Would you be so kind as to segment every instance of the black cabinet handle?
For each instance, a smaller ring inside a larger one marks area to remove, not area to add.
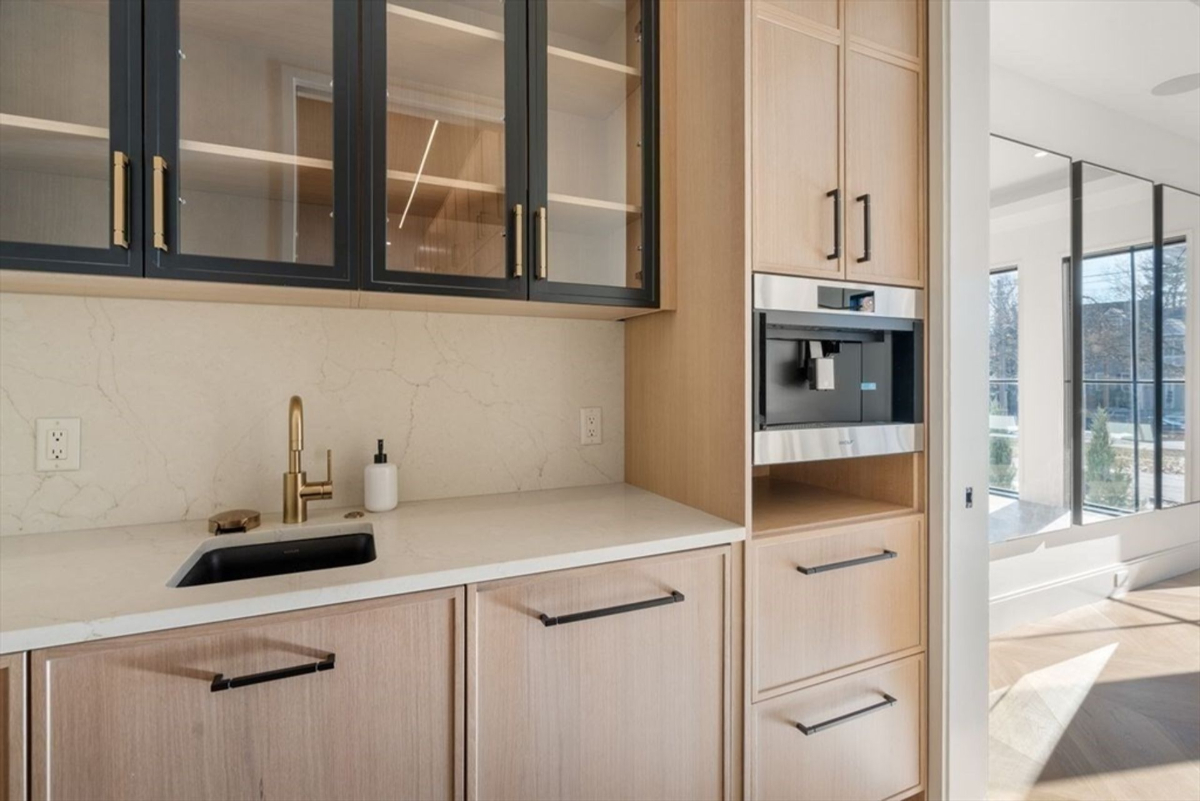
[[[834,228],[834,247],[833,252],[826,255],[828,260],[838,259],[841,254],[841,241],[842,237],[841,228],[841,192],[839,187],[829,191],[826,196],[833,198]]]
[[[871,260],[871,206],[869,194],[864,194],[857,197],[855,201],[863,203],[864,237],[864,255],[856,260],[860,263]]]
[[[896,558],[898,553],[894,551],[885,549],[879,554],[811,567],[797,566],[797,570],[803,574],[808,575],[834,570]]]
[[[883,700],[879,702],[855,711],[809,726],[797,721],[796,726],[804,735],[809,736],[866,715],[897,703],[897,699],[886,693],[881,693]]]
[[[335,669],[335,654],[329,654],[326,658],[318,662],[270,671],[229,678],[219,673],[214,677],[211,686],[211,691],[214,692],[287,678]]]
[[[547,627],[575,622],[678,603],[683,602],[686,596],[677,591],[673,591],[667,597],[615,606],[572,614],[559,616],[549,616],[543,613],[539,615],[539,619]]]

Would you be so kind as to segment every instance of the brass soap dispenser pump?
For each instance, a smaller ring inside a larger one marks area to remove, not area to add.
[[[327,476],[325,481],[308,483],[302,467],[303,433],[303,406],[300,396],[292,396],[289,405],[289,455],[288,470],[283,477],[283,520],[285,524],[301,523],[307,520],[307,501],[329,499],[333,498],[332,463],[332,451],[327,449]]]

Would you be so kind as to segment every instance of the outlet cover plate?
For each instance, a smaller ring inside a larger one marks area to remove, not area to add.
[[[39,472],[54,472],[80,470],[81,422],[79,418],[36,418],[35,469]],[[56,458],[52,451],[58,451],[61,455]]]
[[[580,444],[585,445],[598,445],[603,443],[602,428],[602,412],[600,407],[585,407],[580,409]]]

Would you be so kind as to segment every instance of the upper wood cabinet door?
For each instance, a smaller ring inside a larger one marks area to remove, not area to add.
[[[850,37],[909,58],[918,59],[923,56],[923,17],[921,7],[924,0],[844,0],[847,31]]]
[[[469,622],[468,799],[538,801],[686,799],[692,801],[729,797],[729,547],[559,573],[468,588]]]
[[[852,49],[847,53],[847,82],[846,86],[847,234],[846,275],[849,279],[888,284],[919,285],[924,281],[924,196],[922,178],[924,168],[921,84],[920,71]]]
[[[145,53],[147,67],[144,189],[146,222],[142,230],[147,276],[335,288],[357,287],[357,215],[354,143],[357,128],[358,4],[325,0],[275,0],[271,2],[213,2],[209,0],[157,0],[146,4]]]
[[[26,797],[26,708],[25,653],[0,656],[0,801],[23,801]]]
[[[429,593],[34,652],[31,656],[33,798],[107,800],[246,799],[301,801],[308,799],[461,799],[461,741],[463,654],[463,588]],[[226,690],[215,679],[235,679]],[[237,681],[255,675],[259,683]]]
[[[141,0],[3,0],[0,9],[0,268],[141,276],[143,267],[140,237],[142,107],[141,70]]]
[[[753,25],[753,174],[753,259],[755,271],[838,277],[842,272],[841,215],[846,199],[840,188],[839,44],[801,32],[774,18],[757,16]]]
[[[833,29],[839,29],[839,0],[759,0],[760,4],[766,6],[773,6],[799,18],[820,24]]]

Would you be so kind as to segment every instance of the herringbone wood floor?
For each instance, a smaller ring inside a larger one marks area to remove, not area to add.
[[[1195,572],[1009,631],[992,640],[990,652],[990,762],[989,793],[991,799],[1139,799],[1200,800],[1200,572]]]

